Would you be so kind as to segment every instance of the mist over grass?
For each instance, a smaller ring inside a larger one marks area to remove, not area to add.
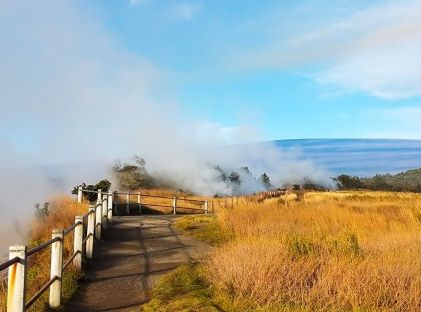
[[[229,193],[225,184],[217,182],[218,172],[213,169],[214,163],[229,169],[238,168],[238,164],[249,166],[253,172],[267,172],[275,183],[296,175],[314,175],[322,179],[325,174],[307,161],[295,161],[294,154],[282,153],[272,147],[254,149],[247,147],[229,151],[213,147],[242,142],[255,141],[260,138],[258,128],[247,125],[221,125],[212,121],[191,119],[191,114],[178,102],[174,85],[169,82],[170,74],[142,56],[132,54],[89,12],[82,9],[77,2],[46,0],[40,6],[38,2],[0,1],[0,35],[3,39],[0,55],[0,100],[2,112],[0,118],[0,143],[3,148],[0,154],[0,196],[4,199],[1,205],[1,228],[9,230],[17,222],[22,225],[29,220],[35,203],[45,201],[51,193],[68,193],[72,186],[85,182],[94,183],[103,177],[113,181],[108,169],[116,159],[124,159],[138,153],[147,159],[152,174],[176,181],[181,186],[202,194]],[[5,244],[20,240],[17,236],[10,235]],[[280,168],[279,161],[285,164]]]

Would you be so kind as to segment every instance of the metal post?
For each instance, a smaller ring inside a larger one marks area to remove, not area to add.
[[[93,253],[94,234],[95,232],[95,207],[96,206],[92,205],[89,208],[88,218],[87,231],[87,236],[88,238],[86,242],[86,246],[85,250],[87,259],[92,259]]]
[[[207,199],[204,203],[205,210],[205,214],[208,214],[208,203]]]
[[[105,195],[104,193],[102,200],[102,227],[104,230],[108,228],[108,211],[107,213],[108,207],[108,195]]]
[[[139,212],[139,215],[141,215],[141,195],[139,194],[138,193],[137,200]]]
[[[127,193],[126,198],[126,213],[129,214],[130,214],[130,193]]]
[[[107,213],[108,217],[108,221],[111,225],[113,213],[113,197],[112,192],[108,192],[108,202],[107,200],[108,206],[107,210],[108,209]]]
[[[9,247],[9,258],[10,260],[16,257],[20,258],[19,262],[12,265],[8,270],[8,286],[7,295],[8,293],[7,302],[7,312],[21,312],[25,311],[25,305],[26,273],[26,257],[27,247],[19,245],[14,245]]]
[[[79,224],[75,227],[74,234],[74,247],[73,249],[74,253],[78,253],[75,257],[73,261],[74,265],[79,269],[81,269],[82,265],[82,261],[83,243],[83,217],[81,216],[76,216],[75,219],[75,224]]]
[[[98,191],[97,196],[97,200],[102,200],[102,190],[100,189],[96,190]]]
[[[176,210],[177,202],[177,198],[175,195],[173,198],[173,214],[176,215]]]
[[[61,304],[61,284],[63,257],[63,240],[64,234],[62,229],[55,229],[52,233],[52,239],[58,238],[60,239],[52,244],[51,255],[51,272],[50,279],[57,279],[50,285],[49,298],[49,304],[51,308],[58,308]]]
[[[79,186],[78,188],[77,201],[79,203],[81,203],[83,198],[82,187],[83,186]]]
[[[102,219],[102,200],[100,199],[98,199],[96,203],[95,216],[95,236],[97,239],[101,239],[101,235]]]

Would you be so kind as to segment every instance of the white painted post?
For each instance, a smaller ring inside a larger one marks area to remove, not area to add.
[[[204,203],[205,210],[205,214],[208,214],[208,203],[207,199]]]
[[[139,212],[139,215],[141,215],[141,195],[139,194],[138,193],[137,200]]]
[[[177,202],[177,198],[175,195],[173,198],[173,214],[176,215],[176,210]]]
[[[130,214],[130,193],[127,193],[126,198],[126,213],[129,214]]]
[[[86,258],[88,259],[92,259],[93,253],[94,234],[95,232],[95,207],[96,206],[92,205],[89,208],[88,220],[87,229],[87,238],[89,235],[89,237],[86,242],[85,252],[86,254]]]
[[[61,284],[63,257],[63,241],[64,233],[62,229],[55,229],[52,233],[52,239],[58,238],[60,239],[52,244],[51,255],[51,272],[50,279],[57,278],[50,286],[49,295],[49,304],[51,308],[58,308],[61,304]]]
[[[83,198],[82,187],[83,186],[79,186],[78,188],[77,201],[79,203],[81,203]]]
[[[97,200],[102,200],[102,191],[103,190],[99,189],[96,191],[98,192],[97,195]]]
[[[76,216],[75,219],[75,224],[80,223],[80,224],[75,227],[74,234],[74,246],[73,251],[74,253],[78,253],[75,257],[73,261],[74,265],[80,270],[82,266],[82,262],[83,242],[83,217],[81,216]]]
[[[9,247],[9,260],[19,256],[20,261],[9,267],[8,272],[8,287],[7,308],[7,312],[21,312],[25,311],[25,300],[26,278],[26,257],[27,247],[19,245],[14,245]]]
[[[102,227],[105,231],[108,227],[108,211],[107,213],[108,207],[108,195],[105,195],[104,193],[102,200]]]
[[[95,221],[96,219],[95,226],[95,236],[97,239],[101,239],[101,235],[102,219],[102,200],[100,199],[98,199],[96,203],[95,216],[96,216]]]
[[[113,197],[112,192],[108,192],[108,215],[107,213],[108,217],[108,221],[111,225],[112,222],[113,210]]]

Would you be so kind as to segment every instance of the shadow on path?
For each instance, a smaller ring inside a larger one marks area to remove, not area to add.
[[[107,231],[103,233],[103,240],[95,241],[94,254],[94,259],[86,263],[86,274],[81,281],[79,293],[63,310],[71,312],[82,311],[138,311],[141,304],[149,300],[149,294],[154,281],[161,275],[185,263],[197,260],[205,255],[209,247],[205,244],[197,241],[190,237],[182,236],[173,228],[174,216],[167,215],[155,216],[134,216],[114,217],[112,227]]]

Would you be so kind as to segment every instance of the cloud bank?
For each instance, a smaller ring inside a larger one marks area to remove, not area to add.
[[[303,30],[301,26],[299,31],[294,31],[295,27],[291,27],[289,33],[280,37],[272,38],[272,42],[264,49],[250,54],[240,61],[244,64],[257,68],[299,68],[320,83],[345,93],[354,92],[361,92],[385,99],[392,100],[407,98],[421,95],[421,59],[417,56],[421,55],[421,1],[417,0],[395,1],[383,1],[374,5],[345,14],[341,13],[335,19],[331,18],[328,22],[321,20],[317,23],[309,23],[303,20],[303,24],[311,25],[311,29]],[[316,7],[308,9],[313,16],[322,16],[325,12]],[[288,24],[283,24],[279,21],[279,26],[288,28]]]

